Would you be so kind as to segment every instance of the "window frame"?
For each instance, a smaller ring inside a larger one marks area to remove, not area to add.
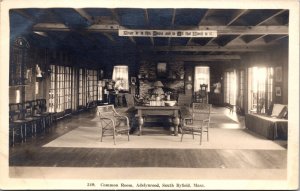
[[[197,86],[198,83],[196,82],[197,80],[197,76],[196,71],[197,73],[197,68],[208,68],[208,73],[204,74],[207,75],[204,79],[204,81],[206,81],[208,86],[207,88],[207,92],[210,92],[210,67],[208,66],[195,66],[194,69],[194,80],[193,84],[194,86],[194,90],[192,91],[196,92],[200,90],[200,84],[202,83],[199,83],[198,87]]]

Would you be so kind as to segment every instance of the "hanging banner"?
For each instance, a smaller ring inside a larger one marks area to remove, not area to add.
[[[197,38],[202,38],[209,37],[207,38],[217,37],[217,31],[215,30],[196,30],[198,31],[192,30],[193,31],[187,30],[129,30],[119,29],[119,36],[123,36],[142,37],[187,37],[192,38],[190,37]]]

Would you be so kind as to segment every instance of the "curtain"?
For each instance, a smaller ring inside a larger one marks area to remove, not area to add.
[[[249,73],[248,79],[249,83],[248,85],[249,87],[248,91],[249,101],[250,99],[249,104],[248,106],[250,110],[255,111],[261,113],[265,113],[268,108],[270,107],[271,103],[273,100],[273,76],[274,72],[272,67],[253,67],[248,69]]]
[[[115,89],[122,90],[129,90],[128,73],[128,66],[120,65],[118,66],[114,66],[112,79],[115,81]]]
[[[207,84],[208,86],[207,90],[209,93],[210,89],[210,68],[206,66],[197,66],[196,68],[195,66],[195,71],[194,86],[194,90],[195,92],[200,90],[200,84]]]
[[[225,72],[224,78],[224,99],[225,103],[231,104],[232,105],[236,105],[237,91],[237,79],[236,70],[231,71]]]

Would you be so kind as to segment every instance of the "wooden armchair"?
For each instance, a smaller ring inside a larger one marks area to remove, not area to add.
[[[195,93],[194,98],[194,102],[203,103],[208,103],[208,95],[207,91],[208,85],[206,84],[201,84],[200,86],[200,90],[196,92]]]
[[[191,106],[192,100],[192,95],[179,94],[178,97],[178,105],[180,108],[181,117],[183,118],[187,118],[185,117],[190,116],[190,112],[189,110]]]
[[[128,137],[128,142],[129,140],[129,129],[130,131],[129,124],[129,120],[127,116],[121,115],[117,112],[116,111],[113,105],[105,105],[103,106],[97,106],[97,115],[99,116],[101,125],[101,143],[102,141],[104,136],[108,135],[113,136],[114,144],[116,144],[116,136],[117,134],[126,133]]]
[[[180,133],[182,130],[182,126],[183,122],[182,120],[186,118],[191,118],[191,114],[190,109],[192,101],[192,94],[188,95],[184,94],[180,94],[178,95],[178,99],[177,101],[178,105],[180,108],[180,117],[181,121],[182,121],[179,129]]]
[[[207,141],[209,141],[209,132],[210,118],[211,108],[211,104],[201,103],[193,103],[192,106],[192,117],[183,118],[181,142],[183,139],[183,135],[186,134],[192,134],[194,139],[194,135],[197,134],[201,135],[200,136],[200,146],[202,142],[202,135],[203,133],[207,133]]]
[[[17,110],[18,104],[10,104],[9,107],[10,108],[9,113],[9,140],[12,146],[16,145],[15,144],[15,140],[17,135],[19,139],[22,143],[24,140],[24,135],[23,131],[25,131],[26,125],[26,121],[24,120],[19,119],[20,117],[21,112]]]

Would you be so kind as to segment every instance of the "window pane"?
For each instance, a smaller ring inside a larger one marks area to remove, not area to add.
[[[128,73],[128,66],[114,66],[113,73],[113,75],[112,79],[116,82],[115,84],[115,88],[119,90],[129,90]]]
[[[195,75],[194,86],[194,90],[195,92],[200,90],[200,86],[201,84],[205,84],[208,85],[208,89],[206,90],[210,91],[210,71],[209,67],[205,66],[198,66],[196,67],[195,68]]]
[[[235,70],[231,71],[225,72],[224,78],[224,99],[225,103],[231,104],[232,105],[236,105],[237,93],[237,75]]]
[[[270,108],[269,107],[273,99],[272,97],[273,93],[273,69],[272,67],[268,68],[264,67],[251,67],[253,68],[249,68],[249,100],[250,98],[249,105],[249,110],[252,112],[266,113],[266,108]]]

